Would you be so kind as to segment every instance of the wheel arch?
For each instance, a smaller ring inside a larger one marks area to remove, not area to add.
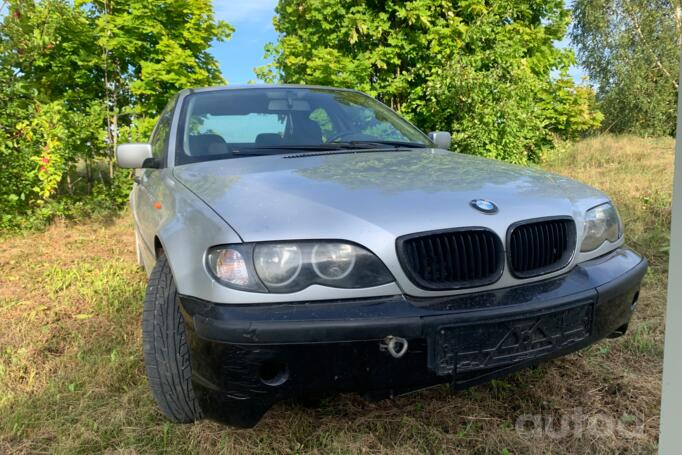
[[[165,250],[163,245],[158,235],[155,235],[154,240],[154,248],[155,258],[158,260],[161,256],[165,254]]]

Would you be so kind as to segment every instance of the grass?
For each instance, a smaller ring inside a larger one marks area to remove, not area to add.
[[[493,454],[540,453],[651,453],[656,450],[661,377],[668,237],[673,163],[673,140],[605,136],[580,142],[551,157],[542,167],[597,186],[615,199],[626,225],[627,242],[649,257],[652,266],[645,283],[636,317],[626,337],[605,341],[586,350],[454,395],[443,386],[387,401],[369,404],[352,395],[333,398],[314,411],[291,404],[277,404],[254,430],[234,430],[206,420],[194,425],[169,425],[156,410],[147,388],[141,356],[140,317],[146,275],[135,266],[132,230],[128,216],[108,222],[52,226],[44,232],[0,237],[0,453],[261,453],[489,453]],[[580,413],[584,422],[600,423],[600,418],[612,419],[593,430],[560,438],[560,418]],[[555,432],[541,436],[515,430],[520,415],[536,415]]]

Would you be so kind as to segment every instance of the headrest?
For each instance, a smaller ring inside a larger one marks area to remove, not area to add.
[[[280,134],[274,133],[263,133],[257,135],[255,141],[255,145],[271,146],[280,145],[284,142]]]
[[[202,156],[227,154],[229,151],[226,143],[222,136],[215,134],[203,134],[199,135],[195,135],[189,136],[189,140],[190,156]]]

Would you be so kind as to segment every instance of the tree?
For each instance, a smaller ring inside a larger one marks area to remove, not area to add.
[[[125,202],[130,184],[128,172],[114,172],[113,155],[120,136],[132,140],[146,140],[157,115],[173,93],[185,88],[224,82],[216,60],[207,52],[212,40],[228,40],[233,30],[229,24],[214,19],[211,0],[9,0],[0,27],[0,214],[0,226],[16,223],[15,215],[36,215],[49,217],[53,211],[64,209],[60,199],[91,197],[102,198],[105,206],[118,206]],[[45,208],[50,201],[61,205]]]
[[[570,17],[561,0],[542,1],[536,0],[487,2],[483,0],[455,0],[367,1],[339,2],[331,0],[280,0],[276,10],[275,26],[280,35],[278,43],[267,46],[266,55],[274,59],[271,65],[258,69],[259,76],[269,82],[278,79],[284,82],[318,84],[357,88],[377,97],[426,130],[446,129],[453,131],[453,146],[455,150],[524,163],[538,160],[542,152],[552,147],[555,134],[571,136],[599,125],[600,117],[585,101],[585,90],[574,86],[566,77],[552,78],[552,72],[565,73],[574,59],[570,51],[558,49],[552,44],[564,36]],[[566,115],[558,123],[557,109],[575,105],[587,116]],[[557,100],[567,104],[555,106]]]
[[[587,71],[589,77],[597,86],[598,100],[605,115],[604,129],[614,132],[623,132],[647,135],[673,135],[675,130],[679,59],[679,54],[682,43],[682,7],[679,0],[576,0],[573,5],[574,22],[570,36],[578,52],[578,60]]]
[[[102,84],[106,113],[110,163],[110,174],[113,178],[113,152],[116,147],[121,127],[130,126],[134,118],[143,135],[150,132],[156,118],[168,100],[169,95],[184,88],[224,83],[217,61],[207,51],[213,40],[223,41],[229,38],[234,29],[224,21],[215,21],[210,0],[78,0],[75,5],[87,13],[95,35],[99,37],[96,42],[100,51],[96,54],[103,75]],[[120,119],[121,115],[128,117],[121,126]]]
[[[99,122],[91,117],[91,104],[96,96],[94,81],[98,76],[95,68],[82,58],[95,49],[93,35],[89,32],[84,16],[65,1],[49,0],[38,2],[24,0],[11,2],[0,28],[0,122],[0,210],[3,214],[0,225],[9,224],[13,215],[42,209],[43,202],[55,194],[63,176],[68,181],[69,171],[74,168],[77,157],[88,159],[93,157],[91,146],[95,144]],[[65,130],[65,125],[78,126],[70,131]]]

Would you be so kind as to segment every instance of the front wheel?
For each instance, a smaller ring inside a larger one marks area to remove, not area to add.
[[[164,255],[160,256],[150,276],[145,298],[142,324],[143,334],[143,349],[147,378],[154,398],[162,413],[170,420],[177,423],[187,423],[197,421],[203,416],[195,396],[191,378],[190,355],[186,340],[184,322],[180,312],[177,291],[169,265]]]

